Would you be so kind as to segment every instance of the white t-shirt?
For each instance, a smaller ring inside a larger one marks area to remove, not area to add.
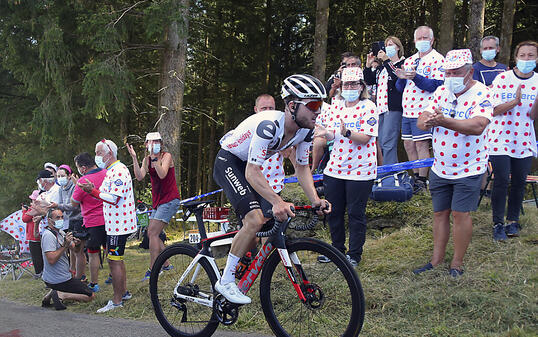
[[[283,157],[280,153],[276,153],[266,160],[260,168],[268,183],[271,187],[275,193],[279,193],[284,187],[284,182],[285,174],[283,164]]]
[[[296,150],[296,162],[301,165],[308,165],[309,151],[311,145],[313,130],[300,128],[287,144],[282,144],[284,133],[285,113],[280,111],[274,110],[252,115],[239,124],[236,128],[230,131],[223,136],[220,141],[221,148],[230,152],[240,159],[249,163],[261,166],[266,160],[280,150],[295,146]]]
[[[61,204],[59,194],[60,190],[60,186],[56,184],[54,184],[49,190],[45,192],[40,194],[36,200],[39,201],[44,201],[50,203],[55,202],[53,203]]]
[[[354,107],[346,107],[342,105],[331,105],[326,114],[322,122],[324,127],[335,135],[334,143],[330,158],[323,173],[332,177],[350,180],[371,180],[376,178],[377,172],[376,143],[376,139],[378,132],[378,117],[375,104],[368,99],[359,101]],[[346,123],[346,128],[352,131],[361,133],[372,136],[367,144],[361,145],[345,137],[340,134],[340,118]]]
[[[431,170],[441,178],[450,179],[456,179],[486,173],[488,159],[487,140],[487,126],[480,136],[465,135],[453,130],[438,126],[432,129],[432,143],[434,155],[434,162]],[[493,112],[492,95],[489,89],[483,84],[477,81],[471,88],[457,98],[443,85],[437,88],[433,95],[433,101],[424,111],[433,112],[436,107],[440,108],[446,118],[453,118],[459,120],[469,119],[478,116],[484,117],[491,121]]]
[[[501,115],[494,116],[492,122],[489,127],[489,133],[490,155],[506,155],[516,158],[523,158],[538,155],[534,125],[534,121],[530,117],[530,112],[538,91],[538,76],[534,73],[530,78],[526,79],[518,78],[512,70],[501,73],[497,76],[492,83],[492,92],[494,96],[494,106],[513,100],[518,86],[522,85],[521,93],[522,95],[520,104]]]
[[[406,59],[403,65],[404,69],[418,63],[416,70],[416,74],[420,75],[428,79],[444,80],[444,70],[443,66],[444,62],[444,57],[433,48],[429,53],[422,58],[420,58],[418,52]],[[402,97],[403,117],[412,118],[418,118],[420,114],[430,103],[434,93],[419,89],[412,80],[407,80]]]
[[[101,185],[100,190],[102,192],[111,194],[120,198],[116,206],[103,201],[103,212],[105,223],[105,228],[107,235],[121,235],[133,233],[137,230],[137,226],[134,196],[131,176],[127,167],[118,160],[109,166],[105,177]]]
[[[387,68],[383,68],[378,78],[378,83],[377,88],[376,99],[377,111],[379,115],[384,113],[388,111],[388,73],[386,69]]]

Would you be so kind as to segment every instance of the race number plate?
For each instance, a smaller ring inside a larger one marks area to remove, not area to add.
[[[200,234],[197,232],[193,232],[189,233],[189,243],[193,244],[201,242],[200,241]]]

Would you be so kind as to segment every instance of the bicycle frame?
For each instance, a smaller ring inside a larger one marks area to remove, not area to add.
[[[287,274],[302,303],[307,302],[295,273],[295,269],[305,286],[309,283],[296,253],[289,254],[286,245],[284,233],[291,219],[290,217],[288,220],[281,223],[277,233],[269,238],[262,246],[260,250],[250,264],[238,284],[238,288],[245,294],[249,291],[251,287],[259,275],[268,257],[272,254],[274,250],[277,250]],[[234,237],[238,231],[232,232],[209,238],[207,238],[201,214],[195,213],[202,238],[200,251],[193,259],[178,281],[174,290],[174,295],[178,298],[210,307],[213,306],[212,294],[198,293],[202,298],[179,293],[178,288],[182,285],[193,268],[196,268],[192,277],[188,283],[194,283],[201,267],[199,263],[200,259],[207,259],[219,281],[221,276],[215,260],[210,251],[210,246],[212,242],[228,238]]]

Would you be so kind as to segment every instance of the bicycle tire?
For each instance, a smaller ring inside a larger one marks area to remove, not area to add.
[[[322,336],[340,336],[349,337],[356,336],[360,333],[364,321],[365,305],[363,290],[357,274],[345,256],[335,248],[317,239],[303,238],[288,241],[287,246],[289,254],[297,253],[308,281],[320,287],[324,300],[318,308],[313,308],[301,302],[282,264],[278,253],[271,254],[264,267],[260,283],[260,301],[266,319],[274,334],[279,337]],[[316,257],[320,255],[324,255],[330,259],[331,263],[318,263]]]
[[[176,244],[165,248],[157,258],[152,269],[149,284],[150,295],[155,314],[160,324],[173,337],[204,337],[211,336],[217,328],[219,323],[216,315],[212,308],[196,303],[188,301],[179,301],[174,298],[174,289],[181,276],[198,252],[193,246],[182,244]],[[202,267],[199,271],[195,284],[205,293],[213,295],[215,282],[217,278],[209,262],[205,259],[201,259],[198,264]],[[167,259],[173,267],[172,271],[160,271]],[[195,319],[195,321],[181,322],[186,311],[187,320]],[[178,309],[176,305],[182,305],[186,308],[184,312]],[[191,271],[186,279],[191,279],[193,272]]]

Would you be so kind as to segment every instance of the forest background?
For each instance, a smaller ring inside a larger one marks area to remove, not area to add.
[[[282,79],[293,73],[311,73],[325,81],[338,66],[341,52],[352,51],[360,55],[364,62],[372,42],[394,35],[403,41],[406,57],[414,54],[413,31],[419,25],[431,25],[436,35],[436,49],[443,53],[453,48],[469,47],[479,60],[478,44],[483,35],[495,35],[501,38],[501,51],[497,61],[514,66],[513,49],[518,42],[538,37],[538,3],[528,0],[375,0],[310,0],[217,0],[94,1],[72,0],[0,0],[0,215],[6,216],[28,201],[27,197],[35,187],[36,175],[45,162],[66,163],[74,167],[73,157],[80,152],[93,152],[95,143],[103,138],[112,139],[120,147],[119,158],[130,166],[131,160],[123,144],[125,140],[135,145],[140,161],[143,154],[143,140],[147,132],[160,131],[169,151],[173,154],[182,198],[217,189],[212,178],[212,168],[220,137],[253,112],[254,99],[263,92],[276,96],[277,108],[282,108],[279,92]],[[148,180],[135,184],[140,197],[148,198]]]

